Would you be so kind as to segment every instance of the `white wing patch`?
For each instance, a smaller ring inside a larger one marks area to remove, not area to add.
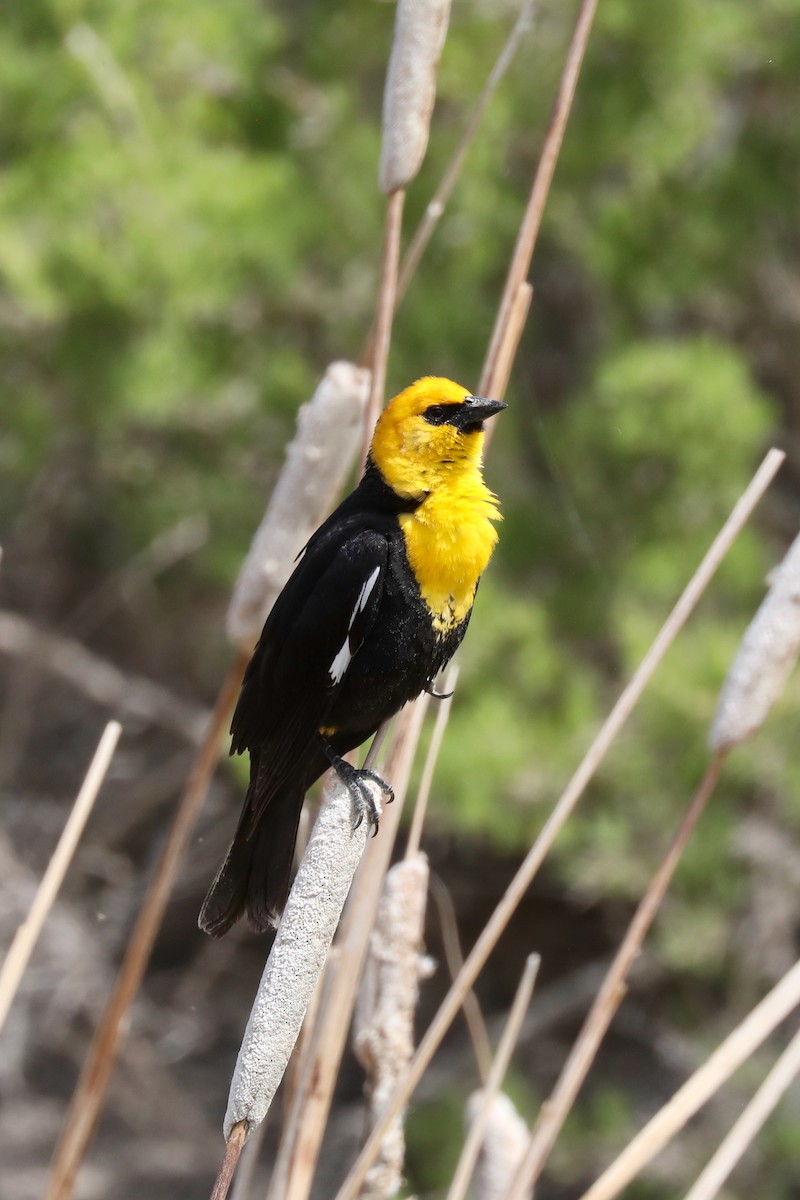
[[[359,595],[349,623],[349,630],[352,629],[355,620],[358,614],[365,609],[368,600],[380,574],[380,566],[377,566],[374,570],[363,586]]]
[[[365,609],[371,594],[379,577],[381,568],[379,565],[364,583],[358,596],[348,626],[348,633],[342,646],[331,663],[329,670],[329,675],[333,684],[340,683],[353,657],[353,651],[350,644],[350,633],[357,617]]]
[[[335,657],[329,669],[329,674],[331,679],[334,684],[338,684],[343,677],[352,658],[352,654],[350,650],[349,637],[349,633],[341,648]]]

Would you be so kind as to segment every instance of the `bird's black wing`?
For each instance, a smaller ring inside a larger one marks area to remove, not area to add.
[[[380,604],[388,558],[388,542],[383,533],[352,519],[316,534],[272,609],[247,670],[232,723],[232,754],[248,749],[258,754],[258,779],[252,791],[246,823],[252,831],[271,795],[292,773],[303,769],[303,759],[318,731],[326,726],[326,716],[350,664],[370,629]]]

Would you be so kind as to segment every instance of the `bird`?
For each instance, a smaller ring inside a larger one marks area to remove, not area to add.
[[[203,903],[197,924],[212,937],[222,937],[242,915],[255,932],[276,927],[288,894],[299,819],[307,789],[331,766],[350,789],[358,822],[367,816],[377,829],[377,811],[368,778],[392,799],[391,787],[372,771],[355,768],[343,757],[375,733],[380,725],[425,690],[436,696],[435,679],[461,643],[469,622],[478,582],[497,544],[498,499],[482,479],[484,422],[507,407],[503,402],[478,396],[449,379],[427,376],[416,381],[392,399],[377,420],[361,481],[311,537],[269,614],[245,672],[231,724],[231,755],[250,751],[250,778],[240,818],[226,857]]]

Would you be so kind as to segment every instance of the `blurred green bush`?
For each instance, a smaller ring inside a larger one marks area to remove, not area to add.
[[[221,656],[219,612],[270,487],[296,410],[331,357],[357,355],[371,316],[383,207],[375,186],[380,95],[392,20],[391,6],[162,0],[115,6],[71,0],[31,0],[8,9],[0,33],[0,137],[4,176],[0,200],[0,367],[4,396],[0,449],[0,504],[10,557],[37,554],[37,612],[56,624],[62,610],[184,514],[207,512],[212,526],[207,549],[162,587],[170,630],[211,688]],[[517,847],[528,841],[769,442],[799,426],[796,318],[799,22],[789,0],[642,5],[603,0],[533,270],[537,296],[489,471],[507,514],[497,560],[482,587],[464,659],[464,684],[442,760],[434,817]],[[564,838],[555,860],[563,881],[580,893],[636,895],[699,771],[715,693],[786,530],[745,533]],[[431,371],[474,382],[557,80],[573,13],[549,2],[491,108],[454,201],[398,319],[390,372],[392,386]],[[706,967],[719,970],[730,947],[718,927],[731,905],[730,830],[759,785],[796,808],[800,777],[779,721],[739,763],[696,840],[677,885],[704,933]],[[420,215],[513,17],[511,5],[456,5],[428,161],[409,198],[409,218]],[[695,961],[698,943],[677,937],[666,918],[669,955]],[[783,709],[797,715],[797,683]]]

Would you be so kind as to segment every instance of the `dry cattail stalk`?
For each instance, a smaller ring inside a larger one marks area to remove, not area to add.
[[[226,1140],[237,1123],[246,1123],[248,1135],[264,1118],[282,1078],[320,975],[354,875],[372,827],[366,819],[354,826],[352,798],[349,789],[336,778],[322,807],[290,893],[259,987],[244,1035],[234,1071],[223,1128]]]
[[[383,107],[383,129],[379,176],[380,189],[387,195],[406,186],[415,176],[425,155],[436,89],[436,71],[446,35],[449,16],[450,0],[398,0],[393,42],[387,73]]]
[[[296,435],[286,451],[286,460],[233,591],[227,617],[227,630],[230,640],[249,651],[258,638],[269,610],[291,573],[297,555],[328,512],[354,465],[359,446],[370,381],[369,370],[340,360],[330,365],[310,401],[298,411]]]
[[[368,1122],[371,1126],[410,1060],[413,1052],[414,1016],[417,1004],[419,979],[431,968],[421,955],[429,873],[426,855],[419,854],[397,864],[386,874],[355,1011],[353,1046],[357,1057],[366,1071],[369,1102]],[[361,1195],[363,1200],[376,1200],[395,1195],[402,1183],[405,1149],[403,1115],[399,1114],[386,1134],[376,1161],[367,1175]]]
[[[247,1137],[247,1129],[246,1122],[242,1121],[231,1130],[227,1141],[225,1153],[209,1200],[227,1200],[228,1193],[241,1156]]]
[[[451,894],[442,880],[434,874],[430,882],[430,895],[438,912],[440,933],[443,951],[451,982],[455,981],[463,967],[464,959],[458,928],[457,916]],[[481,1085],[485,1085],[492,1062],[492,1052],[485,1021],[477,998],[473,990],[468,989],[463,997],[463,1011]]]
[[[756,733],[778,695],[800,647],[800,541],[799,537],[778,571],[769,594],[749,628],[726,681],[713,727],[723,736],[711,735],[713,758],[667,854],[649,886],[599,992],[553,1092],[537,1121],[526,1156],[507,1200],[521,1200],[523,1189],[535,1183],[624,993],[625,980],[650,925],[660,907],[679,858],[715,786],[727,752],[744,737]]]
[[[366,353],[372,375],[364,421],[361,460],[365,462],[373,428],[383,402],[392,323],[396,305],[403,209],[406,186],[417,172],[424,156],[435,95],[436,70],[447,30],[450,0],[398,0],[394,34],[384,94],[382,144],[379,171],[380,187],[388,197],[375,322]]]
[[[463,1200],[482,1148],[488,1140],[490,1125],[496,1124],[497,1112],[495,1105],[530,1002],[541,960],[538,954],[528,956],[506,1024],[484,1086],[469,1099],[467,1114],[469,1129],[446,1200]],[[509,1167],[500,1196],[505,1196],[508,1184],[513,1177],[513,1171],[523,1155],[527,1136],[527,1128],[521,1149],[514,1157],[514,1161]]]
[[[764,998],[716,1049],[707,1060],[656,1114],[601,1176],[582,1196],[580,1200],[610,1200],[620,1194],[638,1174],[671,1140],[719,1088],[755,1051],[800,1002],[800,962],[797,962]]]
[[[334,1200],[354,1200],[388,1125],[409,1099],[459,1010],[465,993],[473,984],[541,866],[557,835],[571,814],[611,745],[634,709],[656,669],[702,595],[727,552],[771,482],[786,457],[774,448],[768,453],[709,549],[598,733],[471,951],[457,980],[453,983],[422,1040],[405,1076],[387,1102],[385,1110]]]
[[[686,1196],[684,1200],[713,1200],[788,1088],[800,1072],[800,1031],[794,1036],[739,1117]]]
[[[528,315],[533,296],[533,287],[529,282],[523,282],[519,286],[509,307],[503,335],[492,363],[492,375],[487,380],[487,394],[495,396],[504,396],[509,382],[514,361]],[[490,423],[485,439],[484,455],[494,435],[494,429]]]
[[[528,1127],[507,1095],[499,1092],[492,1099],[484,1118],[485,1128],[482,1146],[473,1178],[471,1193],[473,1200],[505,1200],[508,1188],[527,1144]],[[483,1094],[479,1090],[470,1098],[467,1115],[470,1123],[477,1118],[484,1108]]]
[[[486,108],[508,69],[524,36],[532,28],[535,8],[535,0],[524,0],[516,22],[491,71],[468,119],[464,132],[409,243],[401,264],[397,287],[397,304],[401,302],[456,185],[468,150],[476,135]]]
[[[519,286],[526,280],[570,113],[582,64],[593,22],[598,0],[582,0],[549,126],[509,267],[488,350],[485,359],[479,390],[481,394],[494,395],[492,384],[497,372],[497,362],[501,353],[508,356],[507,329],[514,307],[519,304]]]
[[[771,574],[769,591],[748,628],[723,684],[712,726],[709,741],[713,751],[728,751],[752,737],[761,727],[778,697],[800,653],[800,536],[797,536],[781,563]]]
[[[630,923],[550,1096],[543,1105],[506,1200],[523,1200],[535,1184],[593,1062],[602,1041],[625,995],[628,975],[641,950],[644,939],[663,902],[671,879],[694,829],[712,794],[723,765],[723,757],[717,754],[713,759],[692,799],[666,854],[655,873]]]
[[[458,662],[451,662],[447,669],[442,686],[444,697],[439,703],[430,744],[425,761],[416,799],[405,852],[405,859],[413,859],[418,852],[437,759],[447,724],[453,695],[459,674]]]
[[[270,1184],[269,1200],[304,1200],[309,1195],[351,1017],[372,926],[367,914],[375,914],[400,820],[417,738],[430,698],[425,693],[395,719],[392,746],[382,773],[395,787],[395,801],[386,808],[378,835],[360,864],[332,954],[326,968],[318,1016],[295,1100],[284,1124],[283,1137]]]
[[[231,1200],[252,1200],[252,1190],[265,1135],[269,1126],[269,1122],[265,1120],[258,1127],[243,1147],[238,1162],[236,1163],[235,1180],[230,1191]],[[244,1134],[244,1125],[241,1130]]]
[[[222,733],[240,686],[246,659],[239,655],[218,695],[206,735],[188,779],[161,855],[141,907],[111,994],[85,1059],[55,1154],[46,1200],[69,1200],[73,1193],[78,1172],[92,1137],[105,1096],[123,1033],[125,1018],[141,983],[181,860],[218,761]]]
[[[47,867],[27,916],[16,932],[0,970],[0,1029],[2,1027],[44,923],[61,885],[107,772],[121,732],[121,726],[113,720],[107,724],[54,852]]]

